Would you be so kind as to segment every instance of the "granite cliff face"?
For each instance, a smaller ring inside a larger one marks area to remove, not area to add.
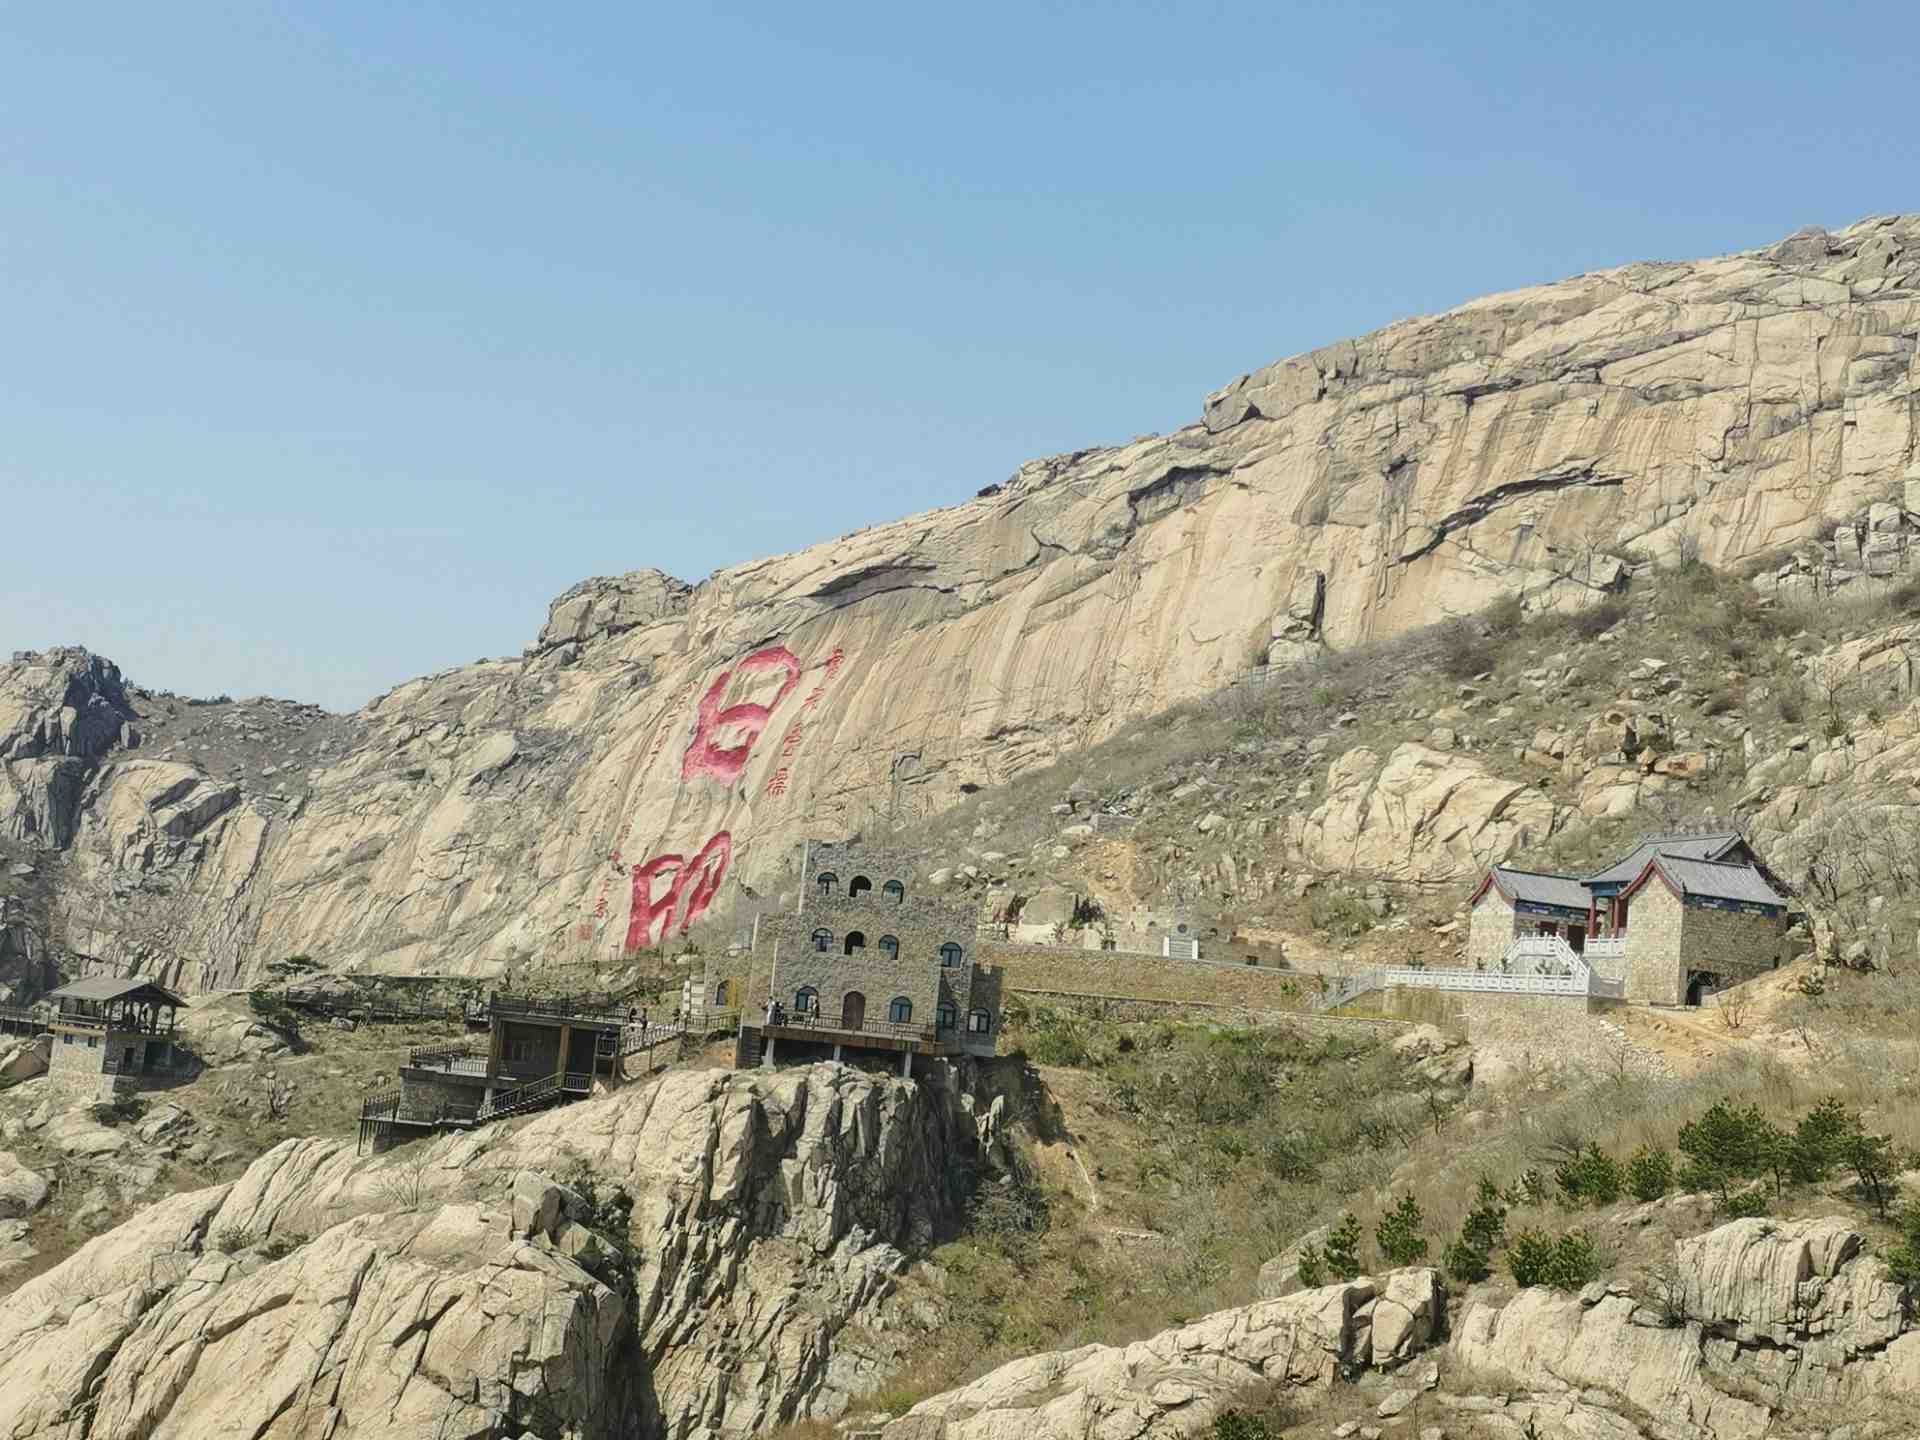
[[[584,584],[562,596],[526,653],[412,681],[346,718],[253,704],[195,707],[129,690],[97,657],[53,651],[0,670],[0,837],[62,856],[55,927],[79,956],[147,964],[188,987],[230,984],[291,953],[341,965],[486,974],[570,947],[603,958],[676,931],[742,880],[768,885],[804,833],[847,832],[933,811],[1249,669],[1405,630],[1518,591],[1530,606],[1578,606],[1619,579],[1618,550],[1698,551],[1722,567],[1822,536],[1915,476],[1920,217],[1891,217],[1702,263],[1642,263],[1484,299],[1267,367],[1208,397],[1200,421],[1171,434],[1029,463],[966,503],[719,573],[692,587],[650,570]]]

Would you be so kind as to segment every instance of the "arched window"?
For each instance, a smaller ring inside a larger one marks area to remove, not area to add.
[[[899,948],[899,942],[896,936],[890,934],[886,934],[881,936],[878,942],[878,948],[886,958],[891,959],[896,958]]]
[[[858,950],[864,949],[866,943],[864,933],[856,930],[848,933],[845,940],[844,949],[844,954],[851,956]]]
[[[903,883],[895,879],[886,881],[882,887],[883,898],[892,900],[896,904],[904,903],[905,891]]]
[[[817,1015],[819,1010],[819,995],[817,989],[811,986],[801,987],[796,993],[794,1001],[794,1010],[797,1015]]]
[[[837,875],[832,872],[821,872],[817,877],[816,882],[822,896],[830,896],[835,893],[838,884]]]
[[[962,964],[963,956],[963,949],[958,943],[949,941],[939,947],[939,954],[941,965],[945,968],[958,968]]]
[[[957,1006],[952,1002],[943,1000],[938,1007],[937,1013],[938,1027],[944,1031],[950,1031],[956,1028],[958,1021],[958,1013]]]
[[[893,998],[889,1003],[888,1018],[890,1023],[902,1024],[911,1023],[913,1009],[911,1000],[903,996]]]
[[[968,1034],[985,1034],[991,1031],[992,1021],[990,1012],[985,1009],[974,1009],[969,1012],[967,1026]]]
[[[728,1004],[730,991],[728,980],[722,980],[716,984],[713,991],[712,1005],[723,1007]]]
[[[833,943],[833,936],[831,931],[825,928],[815,929],[811,937],[813,946],[816,951],[823,953],[829,952]]]
[[[872,882],[867,876],[857,876],[850,883],[848,893],[850,898],[858,899],[872,890]]]

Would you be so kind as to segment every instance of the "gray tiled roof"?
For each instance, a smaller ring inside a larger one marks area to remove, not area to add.
[[[47,999],[70,999],[100,1002],[115,1000],[143,991],[154,992],[148,998],[157,1000],[163,1004],[182,1006],[185,1002],[155,982],[145,977],[92,977],[73,982],[49,993]]]
[[[1590,895],[1583,882],[1577,877],[1519,870],[1497,865],[1494,870],[1496,884],[1502,893],[1516,900],[1584,911],[1590,907]]]
[[[1784,907],[1789,902],[1772,888],[1756,868],[1747,864],[1725,863],[1663,855],[1657,861],[1662,871],[1687,894]]]
[[[1629,853],[1605,869],[1587,879],[1587,884],[1625,883],[1637,878],[1654,856],[1713,861],[1725,854],[1745,838],[1737,830],[1720,832],[1655,834],[1643,837]]]

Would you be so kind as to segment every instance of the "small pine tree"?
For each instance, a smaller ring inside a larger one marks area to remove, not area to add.
[[[1388,1263],[1395,1266],[1411,1265],[1427,1255],[1428,1243],[1423,1234],[1424,1215],[1416,1199],[1410,1194],[1403,1197],[1397,1206],[1381,1218],[1376,1227],[1376,1240],[1382,1254]]]
[[[1665,1149],[1641,1145],[1627,1165],[1627,1184],[1632,1194],[1641,1201],[1657,1200],[1666,1195],[1672,1184],[1673,1170],[1672,1158]]]
[[[1362,1272],[1359,1249],[1362,1233],[1358,1220],[1350,1212],[1343,1214],[1330,1231],[1323,1249],[1323,1256],[1327,1269],[1335,1280],[1350,1281]]]
[[[1856,1118],[1856,1128],[1845,1140],[1841,1153],[1841,1162],[1854,1172],[1858,1186],[1884,1218],[1893,1194],[1895,1180],[1910,1159],[1894,1145],[1890,1136],[1870,1134]]]
[[[1790,1143],[1787,1170],[1797,1183],[1817,1183],[1826,1179],[1843,1160],[1848,1140],[1861,1129],[1860,1117],[1838,1099],[1830,1097],[1819,1103],[1799,1121]]]
[[[1790,1143],[1785,1135],[1765,1119],[1756,1104],[1738,1109],[1717,1101],[1699,1119],[1681,1127],[1678,1146],[1687,1159],[1679,1182],[1690,1189],[1710,1189],[1716,1192],[1724,1206],[1732,1197],[1733,1186],[1739,1181],[1773,1175],[1777,1186],[1784,1170]]]
[[[1575,1208],[1585,1205],[1600,1206],[1613,1203],[1619,1196],[1623,1179],[1621,1166],[1596,1145],[1590,1145],[1572,1160],[1556,1169],[1556,1181],[1564,1202]]]

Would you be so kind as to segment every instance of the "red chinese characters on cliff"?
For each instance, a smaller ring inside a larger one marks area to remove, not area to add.
[[[731,860],[731,832],[721,831],[715,834],[690,862],[678,854],[662,854],[631,870],[632,902],[625,947],[629,950],[656,945],[670,933],[685,933],[692,921],[707,909],[718,890]],[[655,896],[656,881],[667,880],[667,890]]]
[[[770,724],[775,710],[799,684],[803,669],[785,646],[771,645],[754,652],[717,675],[698,700],[692,734],[681,760],[682,782],[705,777],[730,788],[745,771],[757,742]],[[631,909],[624,947],[629,951],[659,944],[671,934],[684,934],[715,898],[730,866],[732,851],[731,832],[721,829],[690,860],[678,853],[660,854],[630,869]],[[756,677],[777,682],[769,698],[722,703],[731,684]],[[813,709],[845,661],[837,646],[822,665],[822,679],[801,705],[802,711]],[[783,738],[782,760],[791,760],[801,743],[802,727],[796,719]],[[785,795],[792,771],[783,763],[768,780],[766,794]],[[604,894],[595,907],[595,919],[605,918]],[[658,754],[662,741],[657,737],[649,753],[649,762]],[[610,856],[616,873],[621,869],[618,850]]]
[[[746,768],[754,744],[770,722],[773,710],[800,681],[801,665],[788,649],[778,645],[763,648],[741,660],[735,668],[720,673],[699,701],[694,734],[682,759],[682,780],[705,776],[729,785],[735,782]],[[722,708],[720,701],[733,677],[761,671],[782,671],[784,676],[770,702],[741,702]],[[722,745],[719,738],[728,731],[740,741],[735,745]]]

